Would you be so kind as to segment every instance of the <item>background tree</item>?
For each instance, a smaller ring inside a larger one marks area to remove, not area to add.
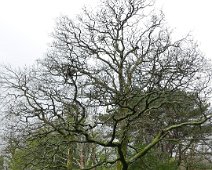
[[[117,169],[127,170],[138,160],[145,160],[145,156],[152,148],[161,144],[167,152],[178,154],[176,150],[168,148],[170,144],[168,140],[176,140],[180,143],[184,144],[183,138],[190,135],[186,133],[186,128],[192,129],[196,126],[208,126],[211,114],[208,110],[205,95],[208,91],[208,84],[210,80],[210,68],[198,48],[197,44],[193,42],[189,36],[177,41],[172,41],[170,32],[164,25],[164,15],[151,12],[152,2],[147,0],[104,0],[96,12],[85,10],[83,15],[79,16],[77,20],[72,20],[67,17],[61,17],[57,24],[53,35],[54,40],[45,59],[39,61],[37,65],[22,71],[6,68],[2,71],[1,78],[2,87],[8,91],[4,98],[6,108],[10,109],[9,113],[20,117],[21,122],[25,122],[31,126],[39,128],[38,124],[47,125],[49,131],[58,134],[61,140],[72,144],[89,144],[98,151],[103,150],[101,155],[95,157],[92,163],[85,165],[83,157],[80,169],[117,165]]]
[[[0,168],[3,169],[4,167],[4,158],[1,154],[0,156]]]

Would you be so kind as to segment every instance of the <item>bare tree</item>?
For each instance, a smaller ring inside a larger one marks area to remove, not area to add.
[[[38,62],[36,67],[19,71],[7,68],[1,75],[2,88],[8,89],[7,97],[10,113],[20,116],[21,120],[33,125],[41,123],[50,126],[51,130],[58,133],[69,143],[88,143],[105,150],[104,159],[96,158],[91,167],[81,164],[81,169],[90,169],[104,165],[117,164],[117,169],[127,170],[135,161],[145,156],[151,149],[165,138],[172,137],[175,130],[184,127],[190,127],[208,124],[212,114],[205,109],[206,99],[204,95],[207,91],[210,78],[210,72],[207,61],[203,57],[196,43],[188,36],[173,43],[170,33],[164,24],[164,17],[162,13],[157,14],[151,11],[153,3],[147,0],[105,0],[95,13],[84,9],[84,14],[73,21],[67,17],[61,17],[53,34],[54,40],[46,58]],[[142,131],[144,147],[134,145],[138,132]],[[159,122],[152,127],[152,132],[147,133],[151,128],[146,126]],[[185,99],[190,101],[191,105],[185,105]],[[169,111],[164,111],[165,106],[169,107]],[[188,112],[181,114],[184,109]]]

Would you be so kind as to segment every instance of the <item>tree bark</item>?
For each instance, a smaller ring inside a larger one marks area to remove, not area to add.
[[[73,168],[73,153],[72,146],[69,146],[67,154],[67,170],[72,170]]]

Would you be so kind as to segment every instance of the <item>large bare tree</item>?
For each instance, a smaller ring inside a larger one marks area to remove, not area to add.
[[[171,138],[179,139],[181,135],[174,135],[177,129],[184,127],[192,128],[199,125],[204,126],[210,123],[211,114],[206,107],[206,96],[210,79],[210,67],[199,50],[197,44],[188,36],[176,41],[172,40],[170,31],[164,26],[164,14],[152,11],[152,2],[148,0],[104,0],[95,12],[84,9],[83,14],[73,20],[67,17],[62,17],[58,20],[57,25],[53,34],[54,40],[48,51],[46,58],[39,61],[37,65],[32,68],[21,70],[15,70],[7,67],[1,75],[2,88],[7,89],[5,98],[8,114],[14,114],[19,117],[21,121],[37,128],[47,125],[50,133],[59,133],[66,142],[71,144],[76,143],[80,144],[85,143],[95,146],[96,150],[105,150],[104,159],[94,158],[90,167],[82,163],[80,168],[85,169],[116,164],[118,169],[126,170],[136,161],[146,155],[148,151],[165,139]],[[143,145],[134,145],[138,139]],[[66,167],[71,169],[71,164]]]

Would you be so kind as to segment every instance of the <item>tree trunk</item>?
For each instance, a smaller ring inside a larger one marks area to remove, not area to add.
[[[121,149],[122,152],[124,157],[123,159],[125,159],[127,155],[127,149],[128,139],[126,136],[122,144]],[[128,165],[122,162],[123,161],[118,161],[117,164],[117,170],[127,170],[128,169]]]
[[[72,146],[69,146],[67,156],[67,170],[72,170],[73,168],[73,153]]]
[[[84,146],[82,143],[80,153],[80,169],[84,169],[85,167],[85,159],[84,150]]]

